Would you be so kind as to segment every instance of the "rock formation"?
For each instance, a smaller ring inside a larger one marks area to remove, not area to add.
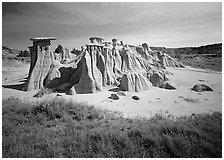
[[[184,66],[181,62],[174,58],[173,58],[167,54],[157,51],[158,57],[161,62],[161,64],[165,67],[184,67]]]
[[[31,56],[29,52],[25,50],[26,51],[20,51],[19,55],[16,56],[18,57],[31,57]]]
[[[53,54],[51,50],[50,49],[50,40],[55,40],[55,38],[51,37],[41,37],[39,38],[35,38],[31,39],[33,42],[33,46],[29,47],[31,55],[31,63],[28,78],[26,83],[24,87],[24,90],[31,91],[29,90],[39,89],[43,87],[44,85],[44,80],[48,73],[50,69],[52,62],[53,58]]]
[[[210,87],[204,84],[196,84],[198,85],[194,85],[192,89],[194,91],[198,92],[209,91],[213,91]]]
[[[147,78],[140,74],[133,72],[135,73],[130,73],[126,74],[126,73],[122,76],[120,84],[120,88],[124,91],[130,91],[141,92],[145,90],[149,90],[152,86],[152,85]]]
[[[167,81],[165,67],[182,67],[178,62],[167,55],[160,52],[151,50],[146,43],[145,43],[140,46],[136,46],[125,44],[122,40],[119,44],[116,38],[111,41],[113,42],[104,42],[104,38],[92,37],[90,39],[90,43],[85,46],[79,54],[73,54],[68,49],[64,48],[60,45],[56,48],[54,54],[50,49],[50,40],[54,40],[55,38],[41,38],[30,39],[33,41],[33,45],[30,49],[31,57],[31,62],[28,80],[27,81],[24,90],[40,89],[42,86],[60,91],[66,90],[71,92],[68,94],[75,94],[92,93],[103,90],[103,87],[110,85],[119,86],[122,91],[131,91],[140,92],[152,88],[153,86],[160,87]]]

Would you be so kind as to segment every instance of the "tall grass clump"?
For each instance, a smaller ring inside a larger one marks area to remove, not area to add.
[[[157,116],[150,119],[135,119],[125,118],[118,114],[104,110],[97,109],[93,106],[82,104],[66,102],[61,99],[56,99],[35,103],[28,103],[22,102],[18,99],[12,97],[3,101],[2,110],[2,153],[3,157],[14,157],[18,158],[33,157],[59,157],[88,158],[109,157],[119,158],[124,157],[128,158],[151,157],[222,157],[222,117],[221,113],[206,114],[202,114],[176,120],[170,120],[161,116]]]

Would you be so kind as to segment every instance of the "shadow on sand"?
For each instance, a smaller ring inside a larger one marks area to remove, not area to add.
[[[2,85],[3,88],[8,88],[22,91],[23,87],[25,83],[25,82],[20,84],[6,85]]]
[[[117,92],[122,90],[118,87],[110,89],[107,91]]]
[[[6,85],[2,85],[3,88],[8,88],[22,91],[25,84],[27,80],[27,77],[25,78],[21,80],[20,80],[18,84]]]

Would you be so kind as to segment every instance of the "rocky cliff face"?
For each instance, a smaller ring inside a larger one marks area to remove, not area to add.
[[[49,46],[43,50],[37,50],[37,59],[33,68],[30,72],[30,74],[26,84],[24,90],[40,89],[42,87],[53,88],[65,92],[72,89],[73,93],[83,94],[84,93],[92,93],[103,90],[104,86],[112,85],[119,86],[121,90],[139,92],[150,89],[153,85],[160,87],[167,80],[165,74],[166,72],[165,67],[183,67],[183,65],[176,60],[167,55],[157,51],[152,51],[147,44],[140,46],[135,46],[124,44],[119,44],[115,41],[113,44],[107,45],[108,43],[101,44],[93,43],[86,45],[86,46],[79,55],[72,54],[68,49],[64,49],[61,45],[55,50],[58,52],[52,53]],[[159,77],[155,77],[159,74]]]

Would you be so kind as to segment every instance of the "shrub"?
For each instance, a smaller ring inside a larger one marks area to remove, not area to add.
[[[217,112],[210,114],[204,114],[194,115],[189,117],[176,119],[175,121],[159,116],[154,117],[150,119],[133,119],[125,118],[119,113],[97,109],[93,106],[82,104],[67,102],[61,99],[55,99],[48,101],[39,102],[35,104],[29,103],[25,103],[16,98],[11,97],[7,100],[3,100],[2,117],[2,151],[3,157],[78,157],[82,158],[84,157],[93,158],[104,157],[124,157],[128,158],[153,157],[222,157],[222,114]]]

